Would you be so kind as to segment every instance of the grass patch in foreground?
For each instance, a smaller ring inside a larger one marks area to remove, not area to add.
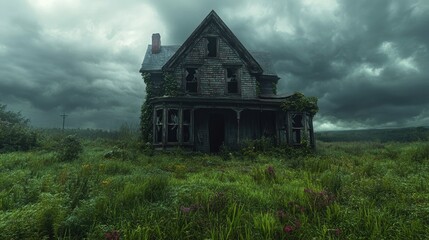
[[[54,152],[45,149],[28,152],[15,152],[0,155],[0,239],[118,239],[212,239],[421,239],[429,235],[429,188],[426,183],[429,179],[428,143],[422,142],[402,144],[396,143],[320,143],[316,154],[304,156],[282,156],[278,154],[263,153],[249,159],[233,156],[225,160],[218,156],[181,152],[144,155],[130,147],[118,147],[110,142],[83,142],[83,151],[78,159],[71,161],[61,161]]]

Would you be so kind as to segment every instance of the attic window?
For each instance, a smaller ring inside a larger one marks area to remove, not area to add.
[[[210,57],[217,57],[218,43],[217,38],[215,37],[207,37],[208,42],[207,47],[207,56]]]
[[[228,93],[235,94],[239,93],[238,92],[238,69],[236,68],[227,68],[227,79],[226,77],[227,85],[227,89]]]
[[[197,68],[186,68],[186,76],[185,74],[186,82],[186,91],[190,93],[197,93],[198,86],[198,82],[197,75],[198,71]]]

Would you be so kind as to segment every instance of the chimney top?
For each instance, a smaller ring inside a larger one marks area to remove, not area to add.
[[[152,54],[156,54],[160,52],[161,44],[161,38],[159,33],[153,33],[152,36]]]

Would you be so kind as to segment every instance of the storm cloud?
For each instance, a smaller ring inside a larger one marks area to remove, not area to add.
[[[10,109],[20,111],[37,127],[59,127],[61,123],[59,115],[64,112],[68,114],[67,127],[115,129],[123,122],[134,123],[139,122],[139,111],[144,98],[144,84],[138,71],[152,33],[160,32],[163,44],[182,44],[209,12],[213,8],[248,49],[269,52],[273,58],[280,79],[278,93],[290,94],[296,91],[319,98],[320,111],[315,119],[316,130],[414,126],[429,125],[429,30],[429,2],[422,0],[364,0],[358,1],[336,0],[318,1],[314,0],[216,1],[198,1],[194,0],[174,1],[160,0],[154,1],[127,0],[123,1],[34,0],[30,1],[0,1],[0,103],[7,104]]]

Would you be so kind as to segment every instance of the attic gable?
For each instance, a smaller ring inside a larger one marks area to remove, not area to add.
[[[228,44],[237,52],[240,57],[246,64],[250,72],[254,74],[262,74],[263,70],[258,63],[249,52],[241,43],[238,39],[226,25],[216,13],[213,9],[207,16],[193,32],[179,49],[175,53],[165,64],[162,68],[163,71],[168,71],[173,69],[180,61],[181,57],[189,51],[194,45],[197,40],[203,33],[207,28],[211,28],[215,29]]]

